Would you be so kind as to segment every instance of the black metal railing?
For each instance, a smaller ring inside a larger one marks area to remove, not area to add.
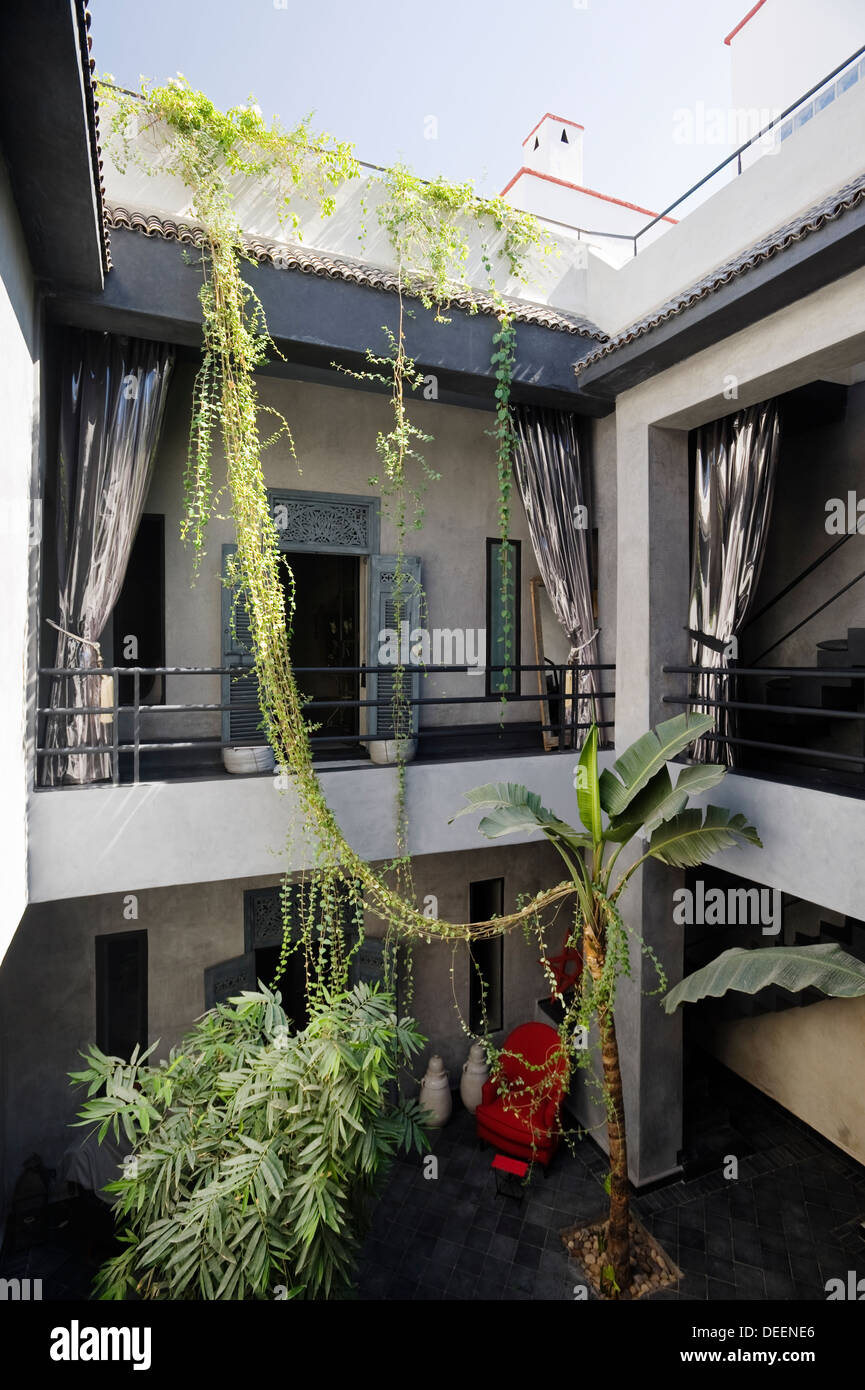
[[[770,121],[661,212],[656,215],[634,235],[634,256],[638,251],[638,240],[642,237],[701,188],[735,161],[737,166],[737,176],[742,173],[742,155],[802,108],[813,98],[861,58],[865,53],[865,45],[863,45],[778,115]]]
[[[233,702],[142,703],[141,680],[152,677],[249,678],[255,667],[143,667],[112,667],[40,668],[39,676],[53,682],[111,676],[112,702],[100,705],[48,704],[38,707],[37,785],[43,781],[39,774],[47,759],[100,754],[110,757],[112,784],[140,781],[142,755],[179,753],[224,747],[224,738],[153,738],[143,736],[142,719],[162,721],[165,716],[238,713]],[[490,705],[500,719],[495,728],[504,732],[514,726],[501,722],[502,692],[493,688],[477,695],[412,696],[408,679],[416,675],[506,674],[509,682],[516,678],[516,692],[506,694],[506,704],[535,704],[548,712],[536,723],[515,726],[549,736],[558,751],[574,750],[574,733],[597,723],[601,730],[613,730],[614,718],[604,717],[604,703],[616,699],[613,688],[588,694],[580,690],[580,673],[615,671],[614,664],[586,663],[557,665],[547,662],[544,666],[524,665],[477,667],[465,665],[405,666],[405,689],[399,704],[419,710],[431,707]],[[102,744],[49,746],[47,736],[49,721],[66,721],[82,715],[102,715],[111,721],[110,737]],[[304,703],[304,711],[313,726],[318,712],[375,709],[391,715],[393,696],[377,698],[312,698]],[[394,675],[394,666],[294,667],[301,689],[306,677]],[[312,734],[309,741],[314,751],[365,745],[379,738],[394,738],[394,734],[348,733]],[[421,725],[411,736],[424,742],[483,732],[486,727],[474,722],[445,727],[426,727]],[[554,686],[542,692],[522,693],[523,674],[553,676]],[[580,720],[578,713],[584,702],[593,703],[598,719]],[[131,703],[120,701],[120,681],[133,683]],[[495,744],[486,749],[478,747],[475,755],[496,754]],[[127,737],[121,737],[121,722],[130,728]]]
[[[729,711],[728,732],[714,731],[706,735],[709,741],[730,746],[737,770],[779,772],[806,783],[833,781],[865,790],[865,666],[767,667],[750,666],[664,665],[663,674],[689,676],[693,686],[687,693],[665,694],[662,702],[698,712]]]
[[[602,232],[544,218],[539,220],[576,232],[579,239],[589,237],[631,242],[635,257],[640,249],[640,239],[660,223],[670,218],[671,214],[707,184],[735,163],[737,176],[743,173],[742,157],[745,153],[790,118],[803,111],[807,104],[855,64],[865,55],[865,45],[863,45],[778,115],[771,120],[660,212],[652,216],[649,221],[635,233]],[[785,138],[783,131],[780,138]]]
[[[579,239],[591,237],[615,241],[627,241],[632,244],[634,257],[638,254],[640,238],[644,236],[709,182],[735,162],[737,176],[743,172],[742,157],[751,146],[756,144],[790,117],[801,111],[814,98],[844,73],[865,54],[865,45],[863,45],[778,115],[770,121],[659,213],[655,215],[635,233],[624,233],[594,230],[550,218],[540,217],[539,221],[577,233]],[[359,166],[373,173],[388,173],[384,167],[364,160],[358,160]],[[118,91],[141,100],[141,95],[116,86]],[[106,83],[111,88],[116,84]]]

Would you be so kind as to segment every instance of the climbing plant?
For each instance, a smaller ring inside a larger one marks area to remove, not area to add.
[[[187,470],[184,534],[199,561],[215,503],[210,453],[219,437],[225,458],[227,494],[238,538],[228,581],[239,589],[248,613],[264,727],[278,766],[287,769],[311,850],[316,889],[303,931],[319,930],[318,951],[328,958],[321,985],[340,989],[347,981],[351,949],[342,936],[346,919],[359,923],[365,910],[383,921],[389,937],[465,941],[517,928],[573,895],[573,883],[564,881],[507,916],[483,924],[449,923],[424,916],[411,897],[362,860],[346,841],[324,797],[313,763],[303,701],[292,670],[277,532],[269,511],[261,453],[282,434],[291,440],[290,423],[276,411],[275,429],[265,438],[255,373],[277,349],[269,336],[262,306],[242,269],[249,258],[233,196],[246,179],[273,188],[275,211],[299,232],[298,198],[329,214],[339,184],[358,176],[358,166],[349,147],[313,130],[307,120],[287,131],[277,122],[267,125],[255,103],[222,112],[180,76],[164,87],[146,87],[141,98],[110,88],[112,153],[121,168],[134,158],[146,169],[179,177],[190,194],[190,213],[201,226],[202,362],[196,378]],[[392,242],[400,269],[399,332],[388,339],[387,378],[392,388],[394,426],[377,441],[385,491],[405,524],[409,511],[407,462],[418,459],[422,436],[405,413],[406,388],[416,385],[417,367],[405,349],[402,300],[409,291],[440,316],[465,280],[471,222],[486,228],[480,254],[490,276],[493,272],[492,240],[497,234],[508,271],[519,274],[528,248],[547,244],[534,219],[497,199],[477,199],[470,185],[427,184],[400,168],[383,175],[379,217]],[[153,129],[160,153],[156,163],[143,155],[139,137]],[[499,409],[504,407],[509,356],[497,363]],[[474,295],[470,308],[491,307],[482,295]],[[504,416],[498,468],[504,474]]]
[[[455,923],[428,917],[416,906],[408,860],[404,766],[399,767],[396,874],[374,869],[349,845],[328,805],[313,764],[304,700],[292,666],[278,535],[270,513],[261,455],[281,435],[292,445],[290,423],[277,411],[269,437],[263,430],[265,411],[256,388],[256,372],[274,352],[262,307],[244,270],[249,255],[235,208],[235,194],[247,179],[272,191],[276,213],[300,235],[299,199],[327,216],[339,185],[359,175],[351,148],[313,131],[308,120],[289,130],[266,122],[254,103],[223,113],[181,78],[166,87],[147,89],[142,100],[115,93],[111,129],[118,142],[120,161],[140,155],[136,137],[146,126],[159,127],[159,169],[180,178],[189,193],[191,215],[200,223],[202,359],[195,386],[187,468],[184,534],[200,559],[216,501],[210,454],[219,439],[226,459],[226,493],[236,528],[237,547],[229,580],[241,593],[249,618],[263,723],[278,766],[286,769],[313,865],[304,879],[300,945],[305,955],[311,1010],[324,1009],[347,988],[351,958],[368,912],[384,923],[391,987],[395,982],[394,943],[445,940],[454,946],[521,928],[542,947],[546,918],[573,905],[575,929],[601,945],[587,960],[592,993],[575,995],[559,1034],[568,1069],[574,1058],[569,1031],[593,1011],[608,1051],[615,979],[627,966],[627,941],[602,853],[613,836],[600,828],[599,809],[588,835],[578,834],[541,809],[539,829],[563,852],[570,876],[506,914],[482,923]],[[405,321],[412,298],[443,320],[454,300],[496,316],[491,367],[495,383],[495,449],[502,551],[502,615],[508,666],[510,658],[509,530],[513,440],[510,406],[516,332],[512,312],[497,283],[496,266],[519,277],[531,248],[543,248],[546,240],[535,221],[498,200],[478,198],[470,184],[427,183],[399,165],[378,178],[376,212],[397,264],[397,331],[385,329],[385,352],[369,348],[366,376],[389,388],[393,424],[375,442],[381,469],[375,476],[397,526],[399,575],[407,530],[423,520],[423,488],[436,477],[422,454],[429,437],[412,419],[407,401],[424,381],[406,345]],[[613,1180],[618,1213],[611,1250],[615,1278],[624,1288],[627,1236],[622,1234],[624,1122]],[[514,809],[510,787],[481,788],[471,805],[491,807],[501,824],[515,813],[523,830],[532,820],[524,803]],[[397,671],[394,724],[399,735],[409,714],[404,672]],[[473,291],[471,256],[477,229],[487,290]],[[596,742],[596,736],[580,764],[595,779]],[[606,1088],[614,1122],[621,1118],[620,1091]],[[397,585],[398,607],[405,602],[404,575]],[[589,815],[578,783],[581,816]],[[290,892],[282,893],[287,923]],[[594,858],[581,868],[584,851]]]

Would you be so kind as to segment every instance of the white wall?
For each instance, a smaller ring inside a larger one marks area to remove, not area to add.
[[[865,43],[865,11],[860,0],[821,0],[817,5],[811,0],[768,0],[731,40],[731,77],[734,108],[771,107],[784,110]]]
[[[31,898],[35,902],[261,875],[311,867],[315,856],[300,824],[293,792],[278,790],[273,777],[267,775],[181,783],[39,791],[32,795],[30,812],[32,827]],[[576,755],[552,754],[410,765],[406,770],[410,853],[418,856],[480,847],[477,818],[468,815],[448,824],[464,805],[463,792],[493,780],[518,782],[540,792],[543,802],[570,821],[576,816],[573,780]],[[349,843],[366,860],[387,860],[395,854],[396,769],[362,764],[355,768],[320,772],[323,791]],[[510,838],[506,843],[539,842],[535,835]],[[602,754],[602,765],[608,765],[613,755]]]
[[[682,220],[612,275],[589,275],[588,316],[611,334],[619,331],[726,261],[848,183],[865,168],[865,150],[861,135],[865,119],[865,82],[859,83],[794,135],[690,211],[689,204],[676,213]]]
[[[39,387],[37,306],[33,277],[4,165],[0,164],[0,420],[2,424],[2,451],[0,455],[0,604],[0,711],[0,785],[2,792],[0,819],[0,882],[3,886],[0,913],[0,960],[6,950],[27,903],[27,682],[33,666],[29,645],[32,588],[31,567],[37,552],[30,544],[31,518],[31,480],[35,474]]]
[[[335,210],[329,218],[319,217],[315,203],[294,195],[291,205],[299,220],[296,231],[290,219],[281,223],[275,211],[283,201],[277,189],[259,180],[233,179],[234,207],[246,235],[281,243],[297,242],[386,268],[396,269],[395,253],[376,213],[385,197],[374,176],[364,172],[360,178],[342,185],[334,194]],[[189,192],[180,179],[164,173],[163,132],[153,127],[138,137],[137,148],[152,170],[149,174],[133,160],[122,174],[115,166],[111,153],[114,147],[108,135],[111,102],[103,103],[102,120],[106,201],[179,219],[191,219]],[[570,273],[580,256],[574,242],[565,236],[558,244],[560,256],[529,256],[529,284],[512,276],[500,251],[505,235],[492,230],[484,237],[492,254],[497,284],[501,292],[578,313],[585,311],[584,283]],[[464,223],[470,249],[465,271],[469,283],[484,291],[488,286],[481,235],[473,222]]]

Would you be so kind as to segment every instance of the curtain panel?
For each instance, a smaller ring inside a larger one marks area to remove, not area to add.
[[[526,513],[530,535],[540,574],[556,617],[569,641],[569,665],[578,668],[572,685],[579,698],[566,700],[566,737],[571,747],[582,747],[590,723],[604,719],[599,698],[599,671],[581,669],[580,663],[598,664],[597,632],[593,615],[590,534],[585,521],[589,514],[588,474],[580,445],[577,420],[572,413],[519,404],[512,409],[515,432],[514,472]]]
[[[769,400],[697,429],[689,625],[691,632],[690,664],[713,668],[725,667],[739,652],[729,645],[739,637],[755,595],[763,559],[774,493],[779,439],[779,413],[777,401]],[[736,737],[736,712],[708,703],[703,709],[714,716],[718,738],[707,737],[696,741],[692,755],[696,761],[720,761],[731,767],[736,765],[736,745],[726,740]],[[712,700],[729,698],[732,677],[707,673],[696,677],[691,694]]]
[[[58,668],[97,667],[102,663],[98,643],[121,590],[148,489],[174,361],[174,350],[168,345],[92,332],[69,332],[63,351],[57,478],[56,536],[58,589],[53,604],[45,597],[45,615],[59,626],[54,666]],[[109,752],[79,753],[76,748],[108,748],[112,740],[111,719],[97,713],[48,715],[45,746],[58,751],[44,759],[42,780],[45,785],[99,781],[112,775]],[[102,706],[99,676],[53,677],[50,707]]]

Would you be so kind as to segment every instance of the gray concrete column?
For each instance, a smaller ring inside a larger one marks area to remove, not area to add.
[[[617,755],[650,727],[680,711],[662,703],[663,694],[685,689],[685,677],[663,677],[664,663],[684,664],[687,657],[686,627],[689,580],[689,500],[687,432],[650,427],[622,413],[617,439],[618,509],[618,576],[616,746]],[[621,982],[617,996],[616,1021],[623,1072],[631,1180],[642,1186],[674,1172],[682,1142],[682,1037],[680,1016],[668,1017],[661,1006],[655,967],[631,938],[632,975]],[[672,921],[672,894],[684,875],[651,861],[635,873],[620,903],[625,923],[652,947],[665,969],[670,987],[682,977],[682,931]]]

